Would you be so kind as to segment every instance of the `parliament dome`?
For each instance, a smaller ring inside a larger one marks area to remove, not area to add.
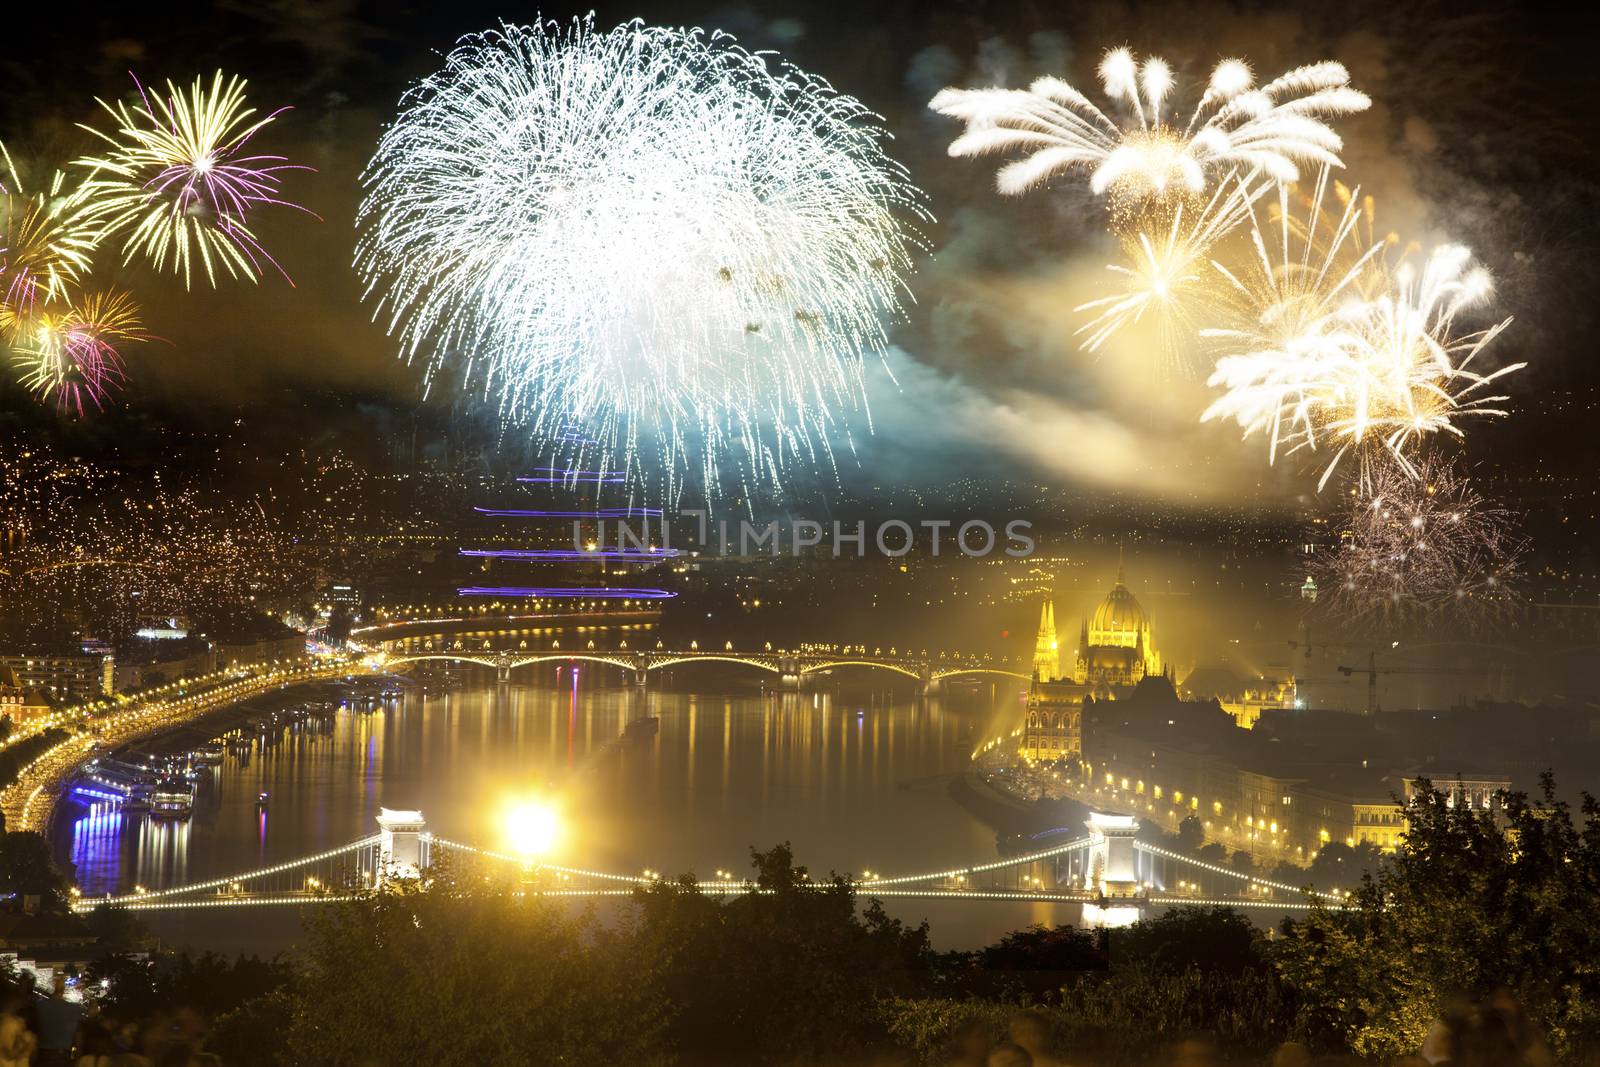
[[[1119,580],[1098,606],[1090,620],[1090,644],[1095,645],[1111,645],[1131,647],[1139,633],[1148,631],[1149,620],[1138,600]],[[1128,635],[1126,640],[1116,640],[1117,635]]]

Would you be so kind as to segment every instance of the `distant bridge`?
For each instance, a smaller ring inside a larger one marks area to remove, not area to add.
[[[720,650],[702,650],[693,644],[688,650],[634,650],[626,648],[597,649],[592,640],[583,647],[563,649],[558,638],[548,648],[530,649],[523,640],[517,648],[497,648],[492,640],[441,635],[436,638],[412,637],[381,642],[377,646],[384,668],[427,662],[466,663],[494,669],[500,681],[508,682],[514,669],[543,663],[604,665],[632,674],[633,680],[642,686],[651,672],[687,665],[722,664],[746,667],[774,676],[785,686],[798,689],[805,678],[841,669],[862,668],[893,673],[921,683],[925,690],[937,690],[946,679],[971,676],[987,676],[1029,681],[1024,661],[946,654],[935,657],[890,649],[849,646],[835,650],[774,651],[769,646],[758,652],[735,651],[729,644]]]
[[[1152,910],[1189,905],[1213,905],[1274,910],[1306,910],[1314,900],[1337,905],[1341,897],[1255,877],[1138,841],[1134,817],[1094,813],[1086,836],[1017,856],[899,876],[866,875],[852,880],[860,895],[875,899],[916,898],[987,902],[1039,902],[1083,905],[1086,922],[1113,925],[1130,922]],[[165,888],[74,900],[73,910],[82,914],[104,904],[140,911],[319,904],[357,899],[387,882],[417,878],[441,861],[454,871],[500,870],[516,876],[523,891],[554,897],[623,897],[662,878],[656,871],[630,875],[537,861],[445,839],[427,831],[421,813],[384,810],[379,816],[380,832],[329,850],[228,876]],[[700,892],[718,897],[759,892],[755,882],[725,876],[696,883]]]

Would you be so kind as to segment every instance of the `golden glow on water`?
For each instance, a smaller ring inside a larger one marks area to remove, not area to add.
[[[948,782],[965,768],[976,735],[999,707],[1014,708],[1016,692],[929,701],[876,694],[678,692],[599,683],[602,672],[583,667],[574,688],[571,669],[548,665],[526,672],[539,686],[478,684],[452,690],[413,690],[383,711],[342,708],[330,722],[286,727],[268,743],[228,753],[213,785],[202,788],[193,822],[157,834],[139,829],[140,817],[124,817],[120,834],[85,822],[64,845],[97,894],[142,883],[152,889],[253,869],[332,848],[373,832],[379,807],[422,810],[433,833],[449,839],[593,870],[711,876],[718,869],[749,874],[749,850],[791,841],[798,860],[816,871],[916,871],[996,856],[995,833],[952,798]],[[944,944],[965,944],[1022,925],[1037,916],[1020,907],[999,913],[919,902],[904,909],[905,919],[935,918]],[[624,740],[625,725],[645,715],[658,718],[658,730]],[[510,816],[522,804],[542,805],[557,816],[553,839],[546,816]],[[266,790],[271,808],[258,811],[256,797]]]

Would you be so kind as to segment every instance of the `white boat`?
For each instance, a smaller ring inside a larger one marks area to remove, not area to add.
[[[194,806],[194,786],[183,779],[169,778],[158,784],[150,798],[150,812],[153,818],[185,819],[191,817]]]

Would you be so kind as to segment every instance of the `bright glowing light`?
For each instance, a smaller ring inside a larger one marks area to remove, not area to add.
[[[662,477],[671,496],[689,474],[713,486],[724,458],[734,458],[745,481],[777,482],[788,465],[831,461],[829,440],[840,410],[862,405],[864,360],[884,354],[886,320],[899,313],[914,238],[897,217],[924,218],[923,197],[884,151],[877,117],[818,78],[738,48],[726,35],[627,24],[605,34],[577,20],[569,25],[510,26],[463,39],[441,70],[409,90],[367,170],[355,264],[404,358],[424,360],[428,380],[455,358],[508,421],[528,425],[565,456],[562,469],[622,465],[632,478]]]
[[[523,858],[541,857],[550,853],[558,842],[561,831],[561,822],[554,809],[541,802],[525,801],[510,806],[505,813],[502,824],[504,837],[508,848]]]
[[[1238,299],[1234,326],[1201,331],[1221,352],[1208,384],[1225,390],[1204,412],[1201,419],[1232,418],[1248,437],[1259,432],[1269,440],[1269,462],[1284,445],[1289,452],[1327,447],[1333,451],[1317,485],[1320,491],[1344,458],[1355,454],[1364,468],[1381,454],[1409,470],[1408,454],[1422,439],[1440,432],[1462,437],[1461,416],[1503,416],[1503,395],[1487,395],[1486,387],[1526,365],[1518,362],[1484,374],[1472,366],[1483,350],[1512,321],[1508,318],[1483,330],[1461,333],[1455,327],[1457,315],[1485,299],[1490,289],[1486,273],[1470,269],[1471,252],[1454,244],[1435,249],[1419,270],[1405,258],[1394,264],[1383,254],[1391,242],[1363,240],[1361,223],[1371,206],[1354,194],[1343,194],[1344,206],[1336,218],[1325,206],[1326,174],[1317,183],[1305,221],[1293,219],[1281,193],[1277,223],[1255,217],[1251,269],[1226,275]]]
[[[164,95],[139,86],[140,104],[98,102],[115,123],[113,134],[82,126],[108,144],[105,153],[76,161],[90,172],[83,188],[86,205],[99,230],[98,238],[121,236],[125,261],[144,255],[159,269],[182,273],[186,287],[191,282],[191,259],[198,258],[208,281],[215,286],[218,267],[231,277],[257,280],[266,263],[283,272],[250,229],[250,215],[263,204],[297,207],[280,197],[281,172],[302,168],[280,156],[246,154],[252,138],[286,109],[260,116],[245,104],[246,81],[217,72],[208,87],[199,77],[185,90],[168,81]]]
[[[1256,89],[1248,65],[1236,59],[1220,62],[1186,123],[1167,104],[1175,82],[1170,65],[1153,56],[1140,63],[1127,48],[1108,50],[1098,68],[1104,93],[1121,111],[1114,120],[1070,84],[1053,77],[1038,78],[1027,90],[946,88],[929,105],[937,112],[965,121],[967,131],[949,146],[952,157],[1022,150],[1029,154],[999,170],[998,189],[1004,194],[1021,194],[1066,171],[1089,170],[1091,191],[1121,200],[1203,193],[1210,172],[1230,168],[1262,172],[1280,182],[1296,181],[1301,163],[1338,164],[1342,141],[1323,119],[1365,110],[1371,101],[1348,85],[1348,72],[1339,63],[1323,62],[1299,67]]]

